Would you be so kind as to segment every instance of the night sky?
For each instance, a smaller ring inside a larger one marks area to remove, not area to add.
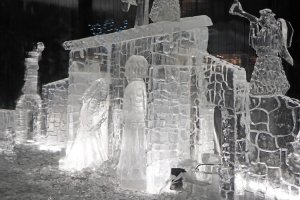
[[[104,23],[105,20],[112,19],[115,21],[117,27],[121,26],[126,19],[129,23],[129,28],[134,26],[135,8],[131,9],[129,13],[125,13],[121,11],[119,0],[0,0],[0,108],[7,109],[13,109],[17,100],[21,94],[21,89],[24,83],[24,60],[26,53],[32,49],[35,42],[42,41],[46,47],[44,51],[40,62],[39,79],[41,85],[68,77],[68,52],[63,49],[62,44],[64,41],[93,36],[89,28],[88,24]],[[233,0],[180,0],[182,7],[182,17],[201,15],[207,15],[212,19],[214,26],[210,27],[210,36],[208,52],[214,55],[235,54],[243,55],[246,59],[243,60],[241,66],[246,69],[248,81],[253,69],[253,63],[247,62],[247,58],[255,57],[255,53],[248,44],[248,40],[249,24],[247,20],[236,16],[229,15],[228,11]],[[283,18],[291,22],[295,30],[292,47],[289,50],[294,60],[295,65],[291,67],[283,60],[284,69],[292,87],[286,95],[300,100],[300,62],[299,26],[296,25],[300,15],[300,10],[295,0],[240,0],[245,11],[258,16],[259,10],[265,8],[271,8],[278,18]]]

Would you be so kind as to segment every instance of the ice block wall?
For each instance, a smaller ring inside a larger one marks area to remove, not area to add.
[[[121,117],[124,88],[127,84],[124,74],[126,61],[132,55],[141,55],[145,57],[150,65],[191,65],[193,62],[193,55],[207,54],[208,34],[208,26],[212,25],[211,20],[206,16],[196,16],[198,17],[185,18],[178,22],[161,22],[135,28],[116,33],[86,38],[72,41],[68,41],[64,43],[66,49],[70,50],[69,89],[68,104],[68,125],[70,138],[76,133],[80,106],[80,97],[89,84],[99,76],[103,75],[111,77],[111,92],[110,99],[111,103],[109,129],[110,137],[110,156],[117,155],[120,148],[121,130]],[[146,86],[148,87],[149,76],[146,80]]]
[[[67,116],[68,94],[68,85],[69,79],[64,79],[55,82],[49,83],[43,86],[42,91],[43,113],[42,111],[43,122],[42,126],[43,130],[43,144],[47,146],[64,147],[67,140]]]
[[[250,125],[250,131],[247,135],[248,144],[247,145],[247,161],[249,165],[246,171],[235,174],[238,178],[236,182],[237,195],[242,196],[246,199],[253,199],[257,198],[264,199],[288,199],[295,200],[300,198],[299,160],[291,160],[288,155],[294,152],[296,156],[299,155],[299,149],[293,149],[291,144],[295,141],[300,129],[300,101],[285,96],[278,96],[250,96],[250,114],[251,118]]]
[[[249,124],[250,122],[248,104],[249,106],[249,95],[248,84],[246,80],[246,73],[244,69],[213,56],[206,56],[204,62],[202,71],[199,78],[203,75],[204,82],[200,82],[199,87],[204,90],[208,106],[210,104],[219,109],[221,113],[221,120],[213,122],[220,125],[221,133],[219,134],[222,159],[222,164],[220,168],[220,182],[221,196],[226,199],[234,199],[235,191],[234,185],[236,166],[243,165],[246,161],[246,136],[249,131]],[[203,145],[200,145],[199,149],[205,149]]]
[[[14,110],[8,110],[0,109],[0,154],[8,154],[13,153],[14,143],[15,130],[14,125]]]

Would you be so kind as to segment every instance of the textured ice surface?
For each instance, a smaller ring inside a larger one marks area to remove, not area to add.
[[[293,171],[294,173],[298,175],[299,178],[300,172],[300,135],[298,134],[295,142],[291,142],[291,147],[292,147],[290,152],[288,156],[287,163],[289,167],[289,169]]]
[[[150,65],[183,65],[197,63],[201,64],[203,55],[207,53],[206,51],[208,39],[208,30],[207,26],[211,24],[211,20],[205,16],[184,19],[179,22],[161,22],[123,31],[117,34],[111,34],[87,38],[70,42],[74,45],[70,53],[70,57],[68,103],[68,128],[70,140],[75,136],[77,129],[81,102],[79,100],[85,90],[92,81],[109,74],[111,78],[111,88],[109,129],[110,139],[109,145],[110,156],[119,157],[122,129],[121,119],[124,99],[124,90],[127,85],[125,64],[129,57],[133,55],[141,55],[145,57]],[[94,41],[99,39],[106,39],[98,46],[88,46],[88,41]],[[152,79],[152,72],[148,70],[147,75],[145,80],[146,86],[149,86],[149,80]],[[186,80],[187,72],[183,71],[181,75],[184,80]],[[170,92],[177,93],[170,88]]]
[[[236,0],[230,9],[230,13],[236,15],[247,18],[250,22],[250,45],[256,50],[257,58],[250,84],[249,94],[245,95],[246,99],[243,107],[246,107],[246,117],[236,115],[240,122],[242,132],[237,132],[236,138],[238,139],[235,145],[237,163],[234,165],[235,195],[236,198],[255,199],[299,199],[300,180],[299,175],[300,158],[299,153],[299,142],[294,140],[299,133],[299,114],[300,102],[282,95],[289,89],[289,84],[283,70],[281,57],[292,65],[293,61],[287,49],[291,44],[291,39],[293,32],[291,25],[286,21],[282,19],[275,19],[275,14],[269,9],[264,9],[260,11],[260,17],[258,18],[244,11],[240,3]],[[230,142],[227,147],[230,149]],[[234,105],[236,110],[238,105]]]
[[[201,166],[192,174],[197,180],[210,182],[212,187],[200,187],[184,184],[186,191],[176,194],[176,198],[215,199],[219,198],[218,187],[224,199],[277,199],[298,198],[300,193],[299,163],[299,141],[294,141],[299,131],[300,115],[300,102],[281,95],[276,96],[284,87],[275,85],[269,86],[265,80],[260,82],[269,87],[260,90],[272,95],[257,96],[249,94],[249,87],[244,69],[207,54],[208,30],[206,26],[212,25],[208,17],[203,16],[183,19],[179,22],[160,22],[117,33],[87,38],[66,42],[65,47],[71,50],[70,57],[69,79],[49,84],[43,87],[48,95],[43,95],[47,120],[47,140],[58,139],[65,128],[68,130],[69,142],[66,158],[61,162],[61,168],[72,170],[79,170],[90,167],[96,170],[96,180],[82,176],[88,171],[82,170],[79,174],[81,182],[74,178],[66,183],[61,179],[67,177],[50,168],[40,168],[46,158],[55,164],[59,163],[41,153],[33,152],[26,146],[16,148],[18,162],[11,164],[18,167],[30,165],[28,173],[21,175],[34,184],[38,181],[56,187],[53,193],[65,188],[65,193],[58,197],[69,199],[73,197],[91,199],[133,199],[132,192],[124,192],[123,188],[157,193],[169,177],[171,168],[179,167],[182,160],[191,159],[195,162],[209,164],[218,164],[220,154],[222,161],[220,166]],[[270,29],[251,23],[251,45],[256,49],[258,56],[257,64],[261,70],[259,74],[270,74],[280,77],[281,61],[278,54],[289,61],[288,52],[282,48],[289,45],[288,38],[281,40],[285,43],[280,45],[279,37],[286,38],[284,32],[288,31],[288,25],[280,21],[282,29]],[[17,120],[16,140],[34,138],[34,134],[27,134],[28,128],[36,129],[32,122],[39,121],[36,117],[40,109],[34,110],[40,104],[39,97],[34,90],[25,89],[29,93],[22,96],[15,111],[25,120]],[[14,141],[9,140],[13,133],[11,112],[5,111],[0,117],[9,123],[1,123],[0,148],[12,148]],[[38,69],[36,57],[26,60],[31,63],[29,73],[33,69]],[[108,171],[112,171],[115,177],[113,186],[106,180]],[[33,76],[27,76],[34,86],[37,72],[33,70]],[[66,185],[76,183],[76,192],[71,185],[70,196]],[[37,174],[48,177],[47,182],[36,178]],[[158,197],[165,200],[173,195],[164,195]],[[65,126],[66,110],[68,115],[68,127]],[[24,192],[27,188],[21,184],[17,184]],[[107,80],[99,77],[110,77],[110,88]],[[16,180],[10,175],[9,184]],[[121,188],[116,189],[116,183],[120,183]],[[261,15],[265,12],[270,14],[269,10],[262,10]],[[259,79],[254,72],[253,79]],[[3,141],[10,141],[3,147]],[[120,196],[114,193],[122,190]],[[16,194],[4,193],[10,197]],[[232,10],[238,12],[238,6]],[[106,172],[101,176],[97,172]],[[55,185],[51,176],[55,176]],[[6,169],[10,174],[16,173]],[[258,20],[254,16],[251,20]]]
[[[128,188],[140,191],[146,191],[146,167],[147,163],[146,156],[146,143],[145,120],[147,112],[147,100],[146,87],[143,78],[147,76],[148,62],[143,56],[131,56],[126,63],[125,68],[125,74],[128,84],[124,92],[123,115],[123,130],[121,152],[118,169],[120,177],[120,183],[122,188]]]
[[[44,144],[44,148],[49,148],[53,147],[64,148],[66,144],[67,138],[67,113],[68,97],[68,93],[69,79],[68,78],[47,84],[42,87],[42,99],[43,103],[42,107],[42,134],[40,140],[40,142]]]
[[[153,22],[166,21],[179,21],[180,19],[180,7],[179,0],[154,0],[153,5],[151,9],[150,17]]]
[[[264,9],[260,11],[260,17],[258,18],[244,11],[239,2],[237,1],[232,6],[229,13],[247,18],[250,22],[250,44],[255,50],[258,57],[256,61],[250,83],[250,92],[254,95],[284,95],[288,90],[290,86],[283,70],[281,58],[283,58],[293,66],[293,60],[287,49],[290,46],[293,33],[293,30],[289,23],[282,19],[275,20],[275,14],[269,9]]]
[[[16,124],[16,142],[21,143],[25,142],[27,140],[32,140],[41,133],[41,117],[40,113],[42,104],[41,99],[38,93],[38,71],[39,67],[38,62],[40,58],[41,54],[44,49],[44,43],[38,42],[36,46],[33,50],[28,53],[29,57],[25,59],[25,67],[26,65],[25,78],[24,77],[25,82],[22,89],[23,95],[19,99],[16,106],[16,118],[15,116]]]
[[[3,154],[12,154],[14,149],[14,141],[15,137],[14,132],[15,128],[14,123],[14,110],[8,110],[0,109],[0,155]]]
[[[78,130],[74,141],[67,148],[66,152],[66,156],[61,162],[60,168],[67,170],[80,170],[88,167],[92,167],[99,166],[108,159],[108,131],[107,122],[108,118],[109,98],[108,84],[107,80],[103,79],[98,79],[87,89],[82,98],[82,105],[79,118],[80,122]]]

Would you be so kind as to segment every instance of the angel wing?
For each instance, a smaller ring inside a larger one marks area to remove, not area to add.
[[[293,59],[290,54],[287,48],[289,48],[290,47],[292,43],[292,39],[294,32],[294,30],[290,22],[289,22],[285,20],[280,18],[278,21],[280,23],[281,27],[283,41],[282,42],[282,47],[280,52],[279,55],[284,59],[291,65],[293,65]]]

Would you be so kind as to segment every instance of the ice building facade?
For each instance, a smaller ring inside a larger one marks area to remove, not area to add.
[[[215,164],[211,166],[200,166],[199,173],[205,174],[205,180],[213,184],[213,175],[219,174],[221,196],[225,199],[270,199],[299,198],[300,193],[299,172],[299,144],[297,139],[300,117],[299,112],[300,102],[282,95],[264,96],[254,96],[250,94],[249,84],[246,80],[246,73],[244,69],[210,55],[207,51],[209,27],[213,24],[208,16],[197,16],[170,22],[159,22],[115,33],[64,42],[64,48],[70,51],[69,78],[42,86],[42,100],[37,101],[38,109],[35,122],[21,122],[20,117],[10,113],[21,113],[19,107],[14,111],[1,111],[1,117],[6,120],[13,120],[17,124],[1,123],[1,131],[0,144],[9,139],[8,135],[16,134],[15,140],[11,140],[11,147],[23,137],[23,142],[29,139],[33,139],[47,149],[66,148],[68,153],[68,146],[73,144],[80,128],[84,93],[99,79],[109,82],[108,96],[106,126],[107,140],[103,145],[107,146],[107,159],[118,161],[122,151],[122,141],[124,133],[124,93],[130,82],[126,77],[126,73],[136,73],[134,71],[126,72],[125,65],[129,58],[134,55],[142,56],[147,60],[148,66],[146,76],[143,80],[146,92],[146,115],[142,126],[146,144],[146,192],[157,193],[169,177],[171,168],[179,166],[181,160],[192,159],[198,163]],[[30,128],[32,124],[39,124],[38,132],[25,138],[18,127],[22,125]],[[206,163],[211,155],[221,155],[221,162],[213,163]],[[207,188],[201,187],[199,197],[205,198]],[[97,109],[101,104],[95,103]],[[96,123],[93,130],[99,127]],[[1,145],[1,150],[7,148]]]
[[[212,24],[209,18],[205,16],[186,18],[179,22],[161,22],[107,35],[66,42],[65,47],[70,50],[70,61],[71,65],[70,72],[68,113],[69,117],[69,135],[75,135],[77,128],[76,123],[80,106],[78,99],[91,82],[100,77],[107,77],[111,80],[109,136],[109,157],[119,156],[122,132],[122,115],[124,90],[127,84],[125,76],[125,64],[131,55],[140,55],[146,58],[149,64],[147,76],[145,80],[147,91],[147,125],[146,129],[147,143],[147,177],[147,190],[156,193],[168,177],[171,166],[176,165],[180,159],[190,158],[190,109],[191,103],[189,97],[190,80],[193,63],[200,62],[207,53],[208,27]]]

